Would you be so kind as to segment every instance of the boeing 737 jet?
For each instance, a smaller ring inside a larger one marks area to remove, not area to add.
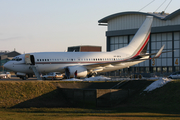
[[[147,49],[147,45],[150,37],[150,33],[151,27],[153,21],[153,17],[151,16],[147,16],[145,20],[131,41],[128,45],[122,48],[109,52],[43,52],[35,53],[23,54],[15,57],[4,65],[5,68],[13,71],[19,74],[23,74],[29,77],[33,75],[39,76],[39,74],[37,73],[59,72],[64,73],[67,78],[74,77],[74,73],[76,72],[77,77],[89,77],[98,72],[107,72],[125,68],[127,68],[134,65],[142,62],[146,60],[149,60],[151,55],[156,55],[152,58],[158,58],[162,52],[164,45],[163,45],[157,53],[146,53]],[[26,77],[22,77],[22,79],[26,79]],[[38,80],[42,78],[38,77]]]

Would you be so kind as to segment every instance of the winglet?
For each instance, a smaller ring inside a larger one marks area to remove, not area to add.
[[[153,58],[158,58],[161,54],[165,46],[164,44]]]

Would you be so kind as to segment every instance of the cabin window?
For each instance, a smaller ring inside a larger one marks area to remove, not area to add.
[[[39,61],[39,59],[36,60]]]
[[[49,59],[46,60],[49,61]]]

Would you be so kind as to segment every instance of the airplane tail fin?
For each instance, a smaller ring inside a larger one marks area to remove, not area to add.
[[[141,54],[142,54],[146,53],[147,49],[147,44],[149,40],[150,36],[151,27],[153,20],[153,16],[147,16],[145,20],[139,29],[134,36],[130,43],[125,47],[112,51],[113,52],[127,51],[127,54],[129,54],[131,58],[134,58]]]

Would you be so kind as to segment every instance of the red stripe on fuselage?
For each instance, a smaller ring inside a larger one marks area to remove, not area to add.
[[[137,51],[136,55],[135,55],[131,58],[134,58],[140,54],[140,53],[144,48],[149,40],[150,36],[150,34],[149,34],[145,42],[138,52]]]

